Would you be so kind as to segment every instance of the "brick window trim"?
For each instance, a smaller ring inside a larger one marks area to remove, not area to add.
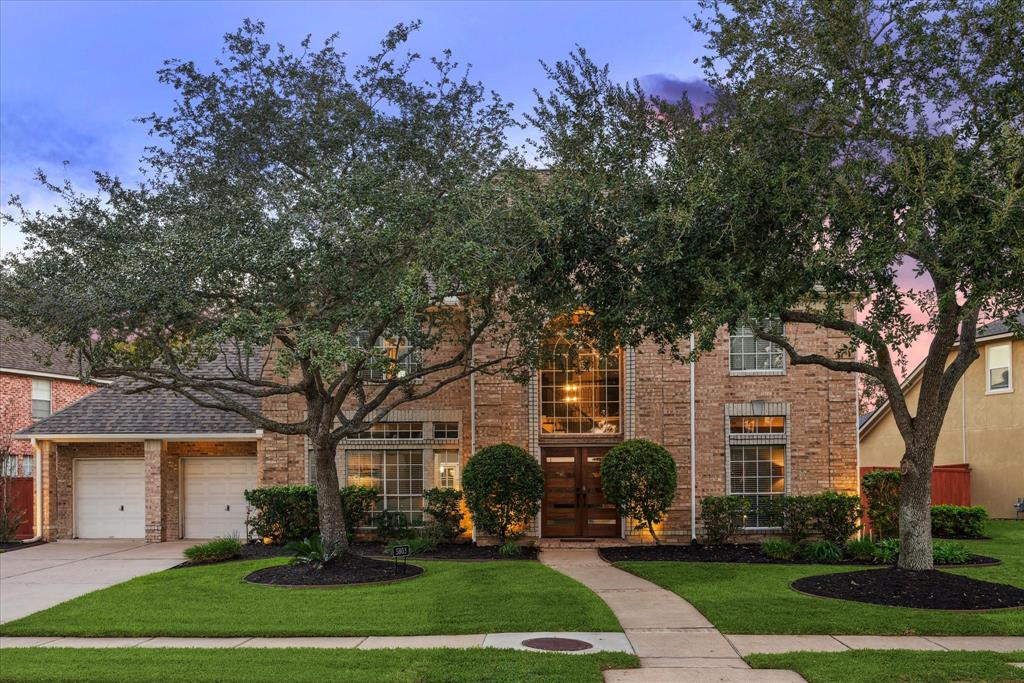
[[[783,402],[772,402],[755,400],[747,403],[725,403],[724,420],[725,446],[725,475],[726,495],[732,495],[731,468],[731,446],[754,445],[782,445],[784,449],[784,465],[783,473],[784,489],[781,496],[789,495],[791,480],[791,458],[790,437],[791,431],[790,404]],[[731,417],[765,417],[767,416],[781,416],[785,418],[785,430],[781,433],[732,433],[730,429]],[[745,526],[742,530],[752,532],[777,531],[780,527],[760,526]]]

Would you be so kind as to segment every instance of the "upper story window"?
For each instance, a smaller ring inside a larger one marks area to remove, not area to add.
[[[44,379],[32,379],[31,413],[33,419],[41,419],[49,416],[52,412],[52,384],[50,380]]]
[[[404,339],[392,336],[382,336],[375,342],[374,347],[377,351],[373,359],[368,360],[366,365],[360,374],[363,379],[375,382],[385,382],[406,377],[419,371],[421,366],[419,353]],[[368,335],[361,333],[356,336],[357,343],[361,343]]]
[[[987,393],[993,393],[1012,392],[1012,353],[1010,343],[1005,344],[991,345],[987,347],[986,356],[987,382]]]
[[[545,359],[539,371],[540,387],[541,431],[545,434],[617,434],[621,428],[621,385],[620,352],[601,356],[596,350],[587,348],[574,350],[566,340],[560,338],[545,354]]]
[[[433,437],[437,439],[459,439],[459,422],[433,422]]]
[[[419,422],[381,422],[373,425],[367,430],[359,433],[356,437],[358,439],[383,439],[387,440],[394,439],[423,439],[423,423]]]
[[[755,337],[752,328],[746,325],[738,325],[735,330],[730,336],[730,374],[781,374],[785,373],[784,354],[782,348],[773,343]],[[781,321],[773,320],[767,322],[766,329],[779,334],[783,333],[783,327]]]

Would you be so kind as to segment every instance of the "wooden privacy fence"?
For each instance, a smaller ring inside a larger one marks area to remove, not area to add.
[[[932,505],[942,505],[940,504],[971,506],[970,468],[969,464],[935,465],[932,471]],[[899,467],[860,467],[861,480],[866,473],[873,471],[899,471]],[[866,511],[867,505],[867,499],[862,491],[861,498],[862,505]],[[869,526],[866,513],[864,517],[865,529]]]
[[[0,496],[9,495],[14,508],[22,512],[22,520],[15,534],[17,539],[27,539],[33,537],[34,533],[34,479],[30,477],[13,477],[4,479],[0,486]]]

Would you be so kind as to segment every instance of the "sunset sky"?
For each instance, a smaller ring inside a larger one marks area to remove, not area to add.
[[[55,179],[69,178],[79,186],[90,187],[92,170],[103,170],[131,180],[136,174],[137,159],[147,141],[146,130],[132,118],[169,108],[174,92],[158,83],[154,74],[165,58],[179,57],[208,67],[219,53],[224,33],[237,28],[245,17],[264,20],[269,39],[296,46],[307,32],[318,42],[331,33],[340,33],[340,45],[358,62],[374,50],[383,34],[397,22],[421,19],[424,24],[409,46],[425,56],[450,47],[459,61],[472,63],[475,76],[524,111],[533,104],[532,88],[545,85],[540,60],[552,62],[568,55],[577,44],[586,47],[596,61],[609,63],[616,80],[638,78],[648,91],[671,98],[686,90],[698,98],[705,92],[695,60],[703,53],[703,39],[691,30],[686,20],[696,9],[691,2],[660,2],[312,3],[124,2],[4,2],[0,4],[0,196],[20,195],[30,207],[46,208],[53,202],[31,177],[38,167]],[[0,232],[0,253],[18,249],[23,241],[15,228],[5,225]],[[912,354],[912,363],[922,355],[917,348]]]

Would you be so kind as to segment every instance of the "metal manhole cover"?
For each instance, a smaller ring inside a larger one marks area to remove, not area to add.
[[[521,645],[534,649],[553,651],[565,652],[586,650],[592,648],[592,644],[578,639],[551,637],[543,637],[523,640]]]

